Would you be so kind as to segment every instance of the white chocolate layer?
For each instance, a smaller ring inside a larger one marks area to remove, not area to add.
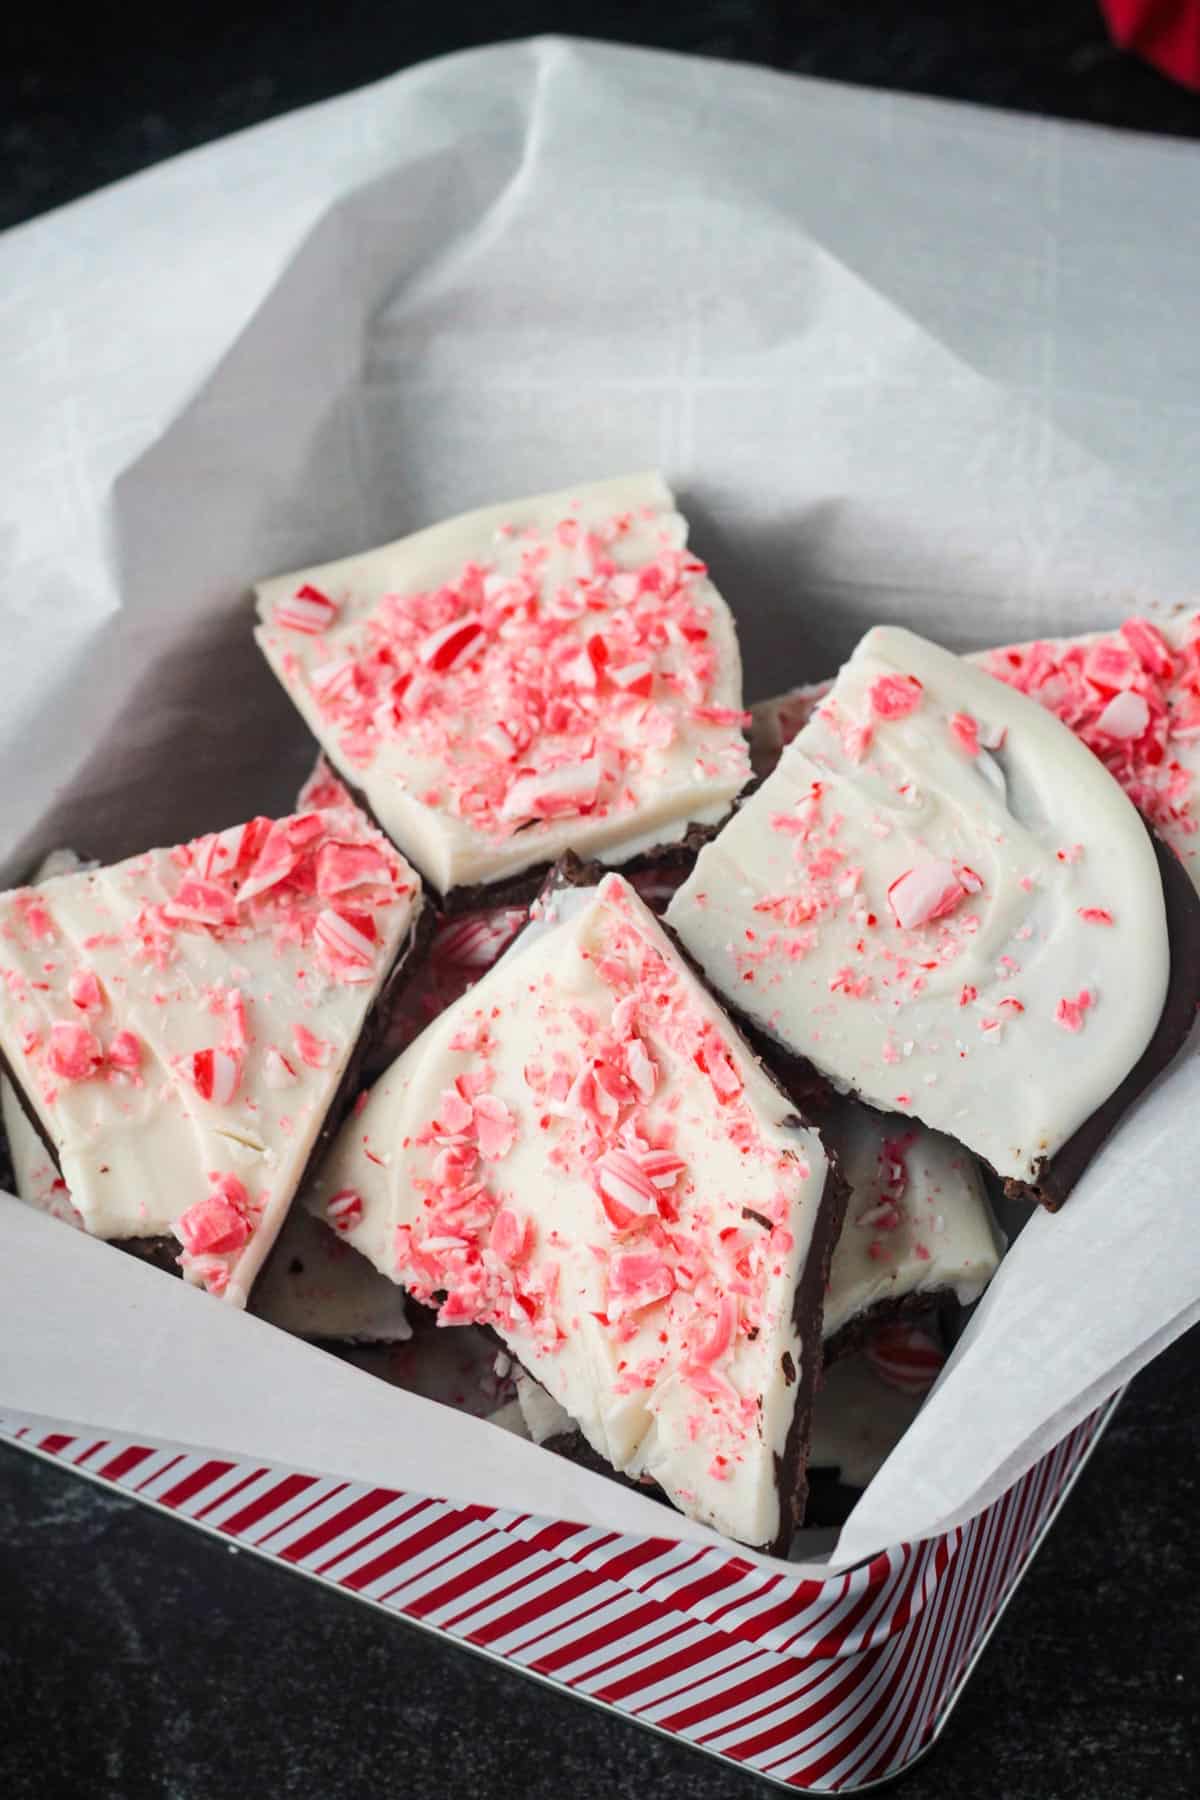
[[[258,584],[259,645],[334,767],[362,791],[382,827],[440,890],[503,879],[558,858],[567,849],[615,863],[680,837],[690,821],[719,822],[749,775],[748,751],[740,729],[741,671],[735,629],[728,608],[698,562],[685,551],[687,529],[662,478],[647,473],[475,511],[376,550]]]
[[[556,897],[547,917],[403,1053],[341,1133],[306,1202],[320,1213],[332,1202],[350,1219],[349,1241],[425,1302],[440,1302],[441,1322],[489,1323],[613,1466],[631,1476],[650,1475],[681,1509],[748,1544],[769,1544],[782,1526],[775,1459],[784,1452],[805,1355],[792,1308],[824,1193],[828,1163],[817,1135],[805,1129],[627,883],[613,875],[592,891]]]
[[[821,1132],[837,1156],[851,1193],[844,1224],[832,1260],[822,1328],[826,1341],[873,1305],[921,1294],[952,1291],[962,1305],[977,1301],[999,1264],[1000,1238],[990,1212],[980,1173],[972,1157],[958,1144],[917,1124],[885,1119],[847,1102]]]
[[[1004,1176],[1028,1181],[1115,1089],[1150,1041],[1166,996],[1170,957],[1161,884],[1150,840],[1131,803],[1092,755],[1053,716],[980,671],[909,633],[882,627],[869,633],[770,777],[701,855],[666,916],[717,987],[769,1033],[880,1110],[914,1115],[980,1153]]]
[[[12,1165],[16,1195],[27,1204],[76,1229],[85,1230],[84,1222],[72,1202],[69,1191],[46,1147],[22,1107],[12,1083],[5,1077],[0,1077],[0,1110]]]
[[[418,878],[355,807],[274,822],[263,820],[172,850],[154,850],[109,868],[79,871],[0,897],[0,1048],[55,1149],[64,1181],[86,1229],[100,1238],[178,1236],[184,1275],[241,1306],[280,1228],[370,1008],[421,910]]]
[[[527,1434],[534,1443],[541,1444],[555,1436],[571,1432],[575,1427],[570,1414],[536,1381],[525,1370],[517,1369],[515,1376],[518,1408]]]

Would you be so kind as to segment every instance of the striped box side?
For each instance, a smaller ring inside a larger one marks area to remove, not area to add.
[[[899,1772],[927,1748],[1048,1524],[1117,1402],[1112,1401],[1083,1423],[991,1506],[960,1529],[920,1544],[898,1546],[854,1570],[819,1581],[770,1574],[734,1554],[665,1539],[639,1539],[481,1506],[466,1506],[213,1456],[56,1432],[40,1425],[0,1423],[1,1438],[452,1640],[796,1791],[831,1793],[857,1790]]]

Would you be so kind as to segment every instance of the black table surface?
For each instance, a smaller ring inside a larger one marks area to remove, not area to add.
[[[694,1752],[520,1678],[11,1449],[0,1453],[0,1795],[214,1800],[247,1794],[341,1800],[394,1793],[625,1800],[657,1793],[713,1799],[769,1790]],[[1177,135],[1200,136],[1200,101],[1111,48],[1092,0],[836,0],[564,1],[444,0],[421,16],[398,0],[150,6],[136,1],[65,20],[60,9],[15,8],[0,29],[0,141],[4,148],[0,225],[14,224],[177,151],[452,48],[551,29],[764,63],[782,69]],[[1200,1645],[1196,1625],[1200,1570],[1200,1334],[1192,1332],[1139,1378],[997,1630],[934,1752],[893,1789],[907,1800],[1168,1800],[1200,1793]]]

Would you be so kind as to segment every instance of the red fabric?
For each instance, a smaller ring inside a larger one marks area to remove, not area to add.
[[[1177,82],[1200,91],[1200,0],[1099,0],[1112,36],[1118,45],[1139,55]]]

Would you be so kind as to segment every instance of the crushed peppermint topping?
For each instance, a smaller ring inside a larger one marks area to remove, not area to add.
[[[1095,1005],[1095,997],[1088,989],[1082,989],[1074,998],[1066,997],[1060,998],[1055,1009],[1055,1019],[1063,1028],[1072,1033],[1077,1033],[1083,1029],[1087,1012]]]
[[[922,683],[914,675],[881,675],[871,686],[868,695],[872,710],[879,718],[888,721],[896,721],[911,715],[921,703],[923,692]]]
[[[64,1081],[73,1082],[86,1081],[98,1071],[103,1061],[103,1051],[97,1038],[85,1025],[69,1021],[57,1021],[51,1024],[49,1045],[46,1055],[46,1062],[52,1073]]]
[[[442,1325],[481,1323],[517,1337],[524,1355],[555,1355],[569,1318],[557,1234],[519,1209],[504,1182],[504,1158],[519,1138],[532,1138],[562,1181],[580,1181],[594,1198],[587,1253],[602,1272],[602,1308],[590,1314],[618,1355],[617,1392],[652,1389],[660,1379],[680,1378],[694,1394],[695,1424],[735,1464],[756,1428],[759,1390],[743,1392],[734,1377],[734,1358],[771,1322],[766,1286],[792,1248],[788,1183],[808,1171],[766,1138],[744,1087],[740,1050],[697,1001],[693,984],[616,877],[604,880],[584,959],[609,996],[604,1006],[576,1001],[550,969],[536,976],[520,1002],[542,1020],[538,1055],[500,1089],[506,1008],[497,1001],[469,1015],[448,1043],[459,1071],[410,1140],[414,1155],[407,1178],[420,1201],[415,1217],[394,1231],[395,1268],[417,1300],[436,1306]],[[698,1122],[738,1145],[748,1175],[735,1206],[705,1188],[706,1171],[683,1155],[682,1125],[693,1109]],[[699,1075],[711,1098],[703,1100],[694,1085]]]
[[[312,585],[305,583],[293,595],[277,604],[274,615],[275,622],[282,627],[307,635],[317,635],[325,631],[336,619],[339,609],[338,604]]]
[[[1014,687],[1054,713],[1098,756],[1146,818],[1182,853],[1193,853],[1197,822],[1193,812],[1194,760],[1192,747],[1200,737],[1200,613],[1172,623],[1169,637],[1147,618],[1129,617],[1116,632],[1082,640],[1044,641],[992,650],[978,659],[991,675]]]
[[[697,780],[725,771],[740,782],[749,767],[740,728],[748,716],[721,703],[721,674],[703,563],[660,538],[649,552],[633,548],[634,517],[625,513],[590,529],[573,517],[546,531],[527,530],[504,539],[503,565],[470,560],[436,589],[387,593],[363,618],[302,658],[290,651],[290,678],[306,681],[318,711],[336,741],[339,762],[367,771],[389,743],[436,770],[437,784],[414,792],[496,840],[540,822],[590,815],[615,816],[638,806],[637,777],[654,774],[666,750],[684,739],[694,744]],[[320,638],[341,610],[326,596],[307,585],[275,607],[274,622],[287,630]],[[309,793],[309,804],[322,805],[320,784]]]
[[[332,1195],[325,1203],[325,1218],[332,1228],[343,1234],[355,1228],[362,1220],[364,1208],[362,1195],[354,1188],[345,1188]]]
[[[175,1232],[183,1245],[185,1256],[222,1255],[241,1249],[252,1235],[251,1202],[245,1187],[236,1176],[212,1174],[210,1178],[210,1194],[187,1209],[176,1221]]]
[[[950,717],[949,726],[951,734],[962,749],[973,758],[979,754],[980,746],[979,726],[974,717],[966,712],[957,712]]]
[[[234,1054],[220,1049],[206,1049],[192,1054],[189,1071],[191,1081],[199,1096],[219,1106],[226,1106],[232,1103],[240,1086],[242,1071],[241,1058]]]

